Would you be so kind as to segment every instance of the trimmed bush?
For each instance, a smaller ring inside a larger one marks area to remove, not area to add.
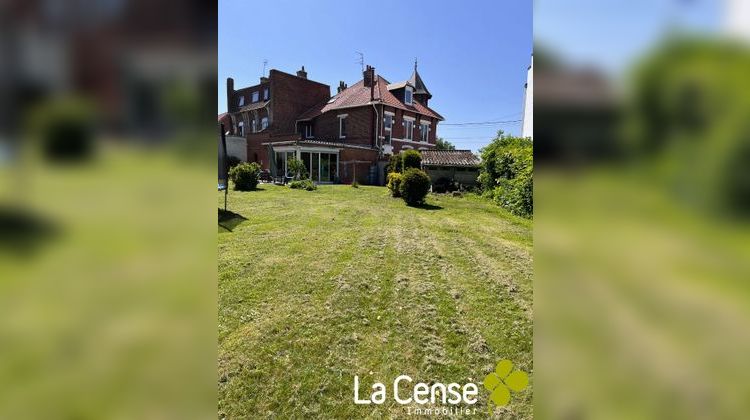
[[[391,155],[389,164],[387,168],[387,173],[401,173],[402,171],[402,158],[400,154],[393,154],[395,155]]]
[[[401,152],[402,160],[402,165],[404,172],[410,168],[421,169],[421,155],[418,151],[414,150],[406,150]]]
[[[400,185],[402,180],[402,174],[397,172],[390,172],[387,177],[387,187],[390,191],[392,197],[401,197],[400,189]]]
[[[227,166],[229,170],[238,165],[242,162],[238,157],[229,155],[228,157],[227,155]]]
[[[410,168],[405,171],[402,177],[400,188],[401,196],[407,204],[413,206],[423,204],[426,196],[430,188],[430,178],[424,171],[414,168]]]
[[[248,191],[256,189],[259,179],[260,165],[254,162],[250,163],[244,162],[246,163],[241,163],[233,167],[229,172],[229,178],[234,184],[234,189],[241,191]]]
[[[313,181],[309,179],[305,179],[303,180],[296,180],[289,183],[289,188],[296,189],[302,189],[308,191],[312,191],[317,189],[317,187],[313,182]]]
[[[56,162],[81,162],[89,160],[93,156],[95,149],[94,139],[95,121],[95,110],[89,102],[78,98],[65,98],[47,102],[35,108],[27,122],[30,133],[40,143],[42,153],[45,159]]]

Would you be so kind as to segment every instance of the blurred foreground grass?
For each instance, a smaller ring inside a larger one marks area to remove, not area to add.
[[[750,259],[750,227],[744,222],[708,218],[683,205],[667,191],[651,181],[646,173],[610,168],[569,173],[559,170],[540,171],[536,185],[535,244],[535,414],[541,418],[674,418],[687,419],[746,418],[750,408],[750,384],[747,380],[750,369]]]
[[[54,166],[30,163],[21,173],[8,167],[1,167],[2,217],[24,218],[24,224],[6,220],[3,236],[0,263],[0,418],[206,418],[212,415],[215,402],[216,255],[214,226],[206,221],[215,218],[214,159],[204,166],[188,162],[172,149],[101,144],[97,160],[74,166]],[[25,247],[13,246],[23,237]]]

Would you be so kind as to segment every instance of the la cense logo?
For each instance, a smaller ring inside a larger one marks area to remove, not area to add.
[[[471,406],[476,405],[479,386],[471,381],[464,384],[433,382],[431,385],[423,382],[415,383],[409,375],[400,375],[393,380],[390,392],[387,386],[381,382],[377,382],[372,385],[368,397],[366,391],[360,390],[360,378],[355,374],[354,379],[354,403],[359,405],[382,404],[390,397],[398,404],[407,406],[408,414],[427,415],[450,415],[475,414],[477,409]],[[485,377],[483,383],[484,388],[489,392],[488,411],[492,413],[492,406],[501,407],[507,405],[511,398],[511,391],[518,393],[527,388],[529,379],[525,371],[513,370],[514,365],[510,360],[504,359],[497,363],[495,370]]]

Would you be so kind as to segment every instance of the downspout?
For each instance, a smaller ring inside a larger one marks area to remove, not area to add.
[[[375,103],[373,101],[372,105],[376,115],[375,126],[375,140],[374,144],[378,149],[378,157],[380,158],[382,155],[382,150],[379,146],[378,142],[379,142],[379,114]]]

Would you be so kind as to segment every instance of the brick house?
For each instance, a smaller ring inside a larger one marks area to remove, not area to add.
[[[308,79],[303,67],[295,76],[272,69],[268,78],[261,78],[261,84],[235,91],[232,78],[227,80],[228,113],[232,120],[231,134],[247,138],[248,160],[259,162],[263,168],[275,174],[287,173],[287,160],[296,157],[304,162],[314,181],[322,183],[349,183],[356,180],[361,183],[383,185],[385,177],[384,170],[390,155],[405,149],[431,150],[435,148],[437,124],[444,119],[427,105],[432,96],[419,75],[415,64],[414,72],[409,80],[392,84],[376,73],[373,67],[367,66],[362,79],[349,88],[342,80],[338,86],[336,95],[331,96],[329,86]]]

